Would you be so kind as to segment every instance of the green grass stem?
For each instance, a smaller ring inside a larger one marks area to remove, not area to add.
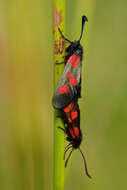
[[[54,90],[55,90],[64,68],[64,64],[59,64],[61,65],[56,64],[64,61],[65,52],[64,41],[60,35],[58,28],[58,26],[65,35],[65,0],[54,0],[54,25],[53,29],[54,37]],[[65,136],[63,132],[57,128],[60,126],[64,128],[63,123],[60,117],[60,111],[58,110],[54,110],[54,162],[53,181],[53,190],[64,190],[64,162],[63,158],[64,152],[64,140]]]

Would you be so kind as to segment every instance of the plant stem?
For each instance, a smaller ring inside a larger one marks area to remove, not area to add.
[[[64,68],[64,64],[57,64],[55,63],[60,63],[64,61],[65,52],[64,41],[61,36],[58,30],[58,26],[60,28],[64,35],[65,33],[65,0],[54,0],[54,26],[53,30],[54,34],[54,87],[55,89],[57,85],[62,73]],[[54,113],[54,158],[53,185],[53,190],[64,190],[64,162],[63,158],[64,152],[64,134],[60,129],[59,131],[58,126],[64,127],[63,123],[60,117],[60,112],[59,110],[55,110]]]

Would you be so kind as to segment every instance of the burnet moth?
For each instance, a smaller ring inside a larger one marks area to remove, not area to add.
[[[63,36],[60,29],[59,30],[60,33],[64,40],[70,43],[70,44],[66,49],[65,63],[65,67],[62,75],[59,82],[54,95],[53,98],[53,104],[54,108],[59,109],[60,109],[66,106],[75,99],[79,98],[81,95],[81,75],[82,63],[83,53],[83,49],[80,43],[82,36],[86,20],[87,21],[88,21],[86,16],[83,16],[82,19],[82,23],[81,34],[79,40],[77,41],[72,42]]]
[[[59,30],[59,31],[61,35],[64,40],[70,43],[70,45],[66,48],[65,53],[66,51],[65,62],[65,67],[62,75],[58,84],[52,100],[52,101],[54,108],[61,110],[61,114],[65,125],[65,129],[58,127],[61,129],[65,132],[67,136],[66,138],[69,143],[66,147],[65,150],[64,158],[65,160],[65,156],[69,149],[71,149],[71,150],[65,162],[65,166],[66,168],[69,159],[74,149],[79,149],[80,152],[83,158],[85,167],[86,174],[90,179],[91,177],[88,172],[85,157],[83,154],[82,149],[81,151],[80,146],[82,139],[82,135],[80,127],[80,111],[78,103],[78,98],[82,97],[81,96],[81,72],[82,64],[83,52],[83,48],[80,43],[83,34],[85,23],[88,20],[86,16],[82,16],[82,24],[80,37],[78,41],[71,42],[71,41],[66,38],[65,38],[60,29]]]
[[[92,177],[89,175],[86,162],[85,157],[83,154],[82,149],[81,151],[80,146],[82,139],[82,133],[80,127],[80,111],[78,103],[76,100],[73,100],[72,102],[62,109],[61,110],[61,111],[62,118],[64,122],[65,129],[64,129],[60,127],[59,128],[64,131],[67,137],[66,136],[66,140],[70,143],[66,146],[64,156],[64,160],[65,158],[66,154],[70,148],[71,150],[68,156],[68,157],[65,162],[65,166],[66,168],[69,159],[74,149],[79,149],[83,158],[83,162],[84,161],[86,175],[90,178]]]

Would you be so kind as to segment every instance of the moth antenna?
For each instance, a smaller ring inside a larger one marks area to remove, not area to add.
[[[68,162],[71,155],[74,149],[74,147],[69,154],[69,155],[65,162],[65,167],[67,167]]]
[[[65,37],[59,27],[58,30],[62,38],[66,41],[70,43],[73,43]]]
[[[85,24],[86,20],[87,22],[88,20],[86,16],[82,16],[82,20],[81,33],[79,40],[79,43],[81,39],[83,34]]]
[[[83,153],[81,149],[79,147],[78,149],[80,150],[84,163],[86,175],[90,178],[92,178],[88,172],[87,165],[84,154]]]
[[[64,154],[64,161],[65,159],[66,154],[70,148],[72,148],[72,146],[70,146],[66,148]]]

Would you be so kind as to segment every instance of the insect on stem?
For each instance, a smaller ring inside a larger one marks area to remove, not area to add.
[[[81,32],[79,40],[76,40],[72,42],[65,37],[62,33],[62,32],[59,27],[58,30],[62,38],[66,41],[70,43],[68,47],[65,50],[66,54],[65,55],[65,67],[61,77],[58,83],[54,94],[52,99],[53,107],[56,109],[60,110],[61,114],[61,117],[64,123],[65,129],[58,127],[60,129],[67,135],[66,140],[70,143],[66,146],[64,154],[64,160],[68,150],[69,152],[67,158],[65,161],[65,167],[67,167],[67,165],[73,151],[74,150],[79,149],[81,153],[84,163],[86,175],[90,178],[92,178],[91,177],[88,172],[85,158],[80,148],[79,148],[82,141],[82,133],[80,127],[80,110],[78,102],[78,99],[81,98],[81,76],[82,66],[83,52],[83,48],[80,42],[81,39],[83,34],[85,23],[88,20],[86,16],[82,16],[82,19]]]

